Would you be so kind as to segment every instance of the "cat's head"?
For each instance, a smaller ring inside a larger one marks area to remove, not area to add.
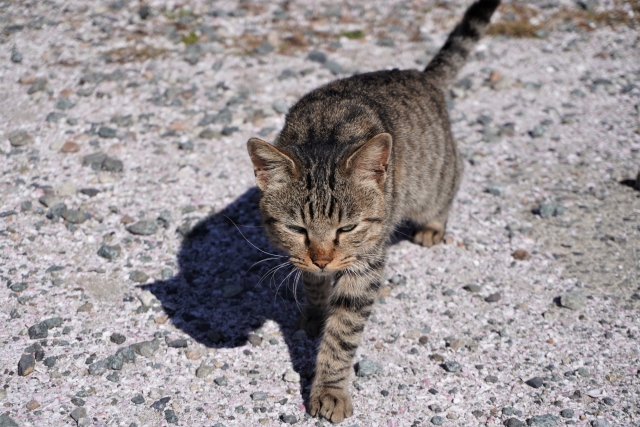
[[[371,250],[379,245],[381,236],[384,231],[386,211],[384,184],[387,178],[387,172],[392,146],[392,136],[387,133],[380,133],[353,150],[335,156],[291,151],[285,152],[262,140],[252,138],[248,142],[248,149],[253,165],[257,184],[262,193],[260,208],[266,232],[273,244],[288,253],[292,264],[302,270],[323,274],[330,274],[350,268],[358,270],[368,262],[381,262]]]

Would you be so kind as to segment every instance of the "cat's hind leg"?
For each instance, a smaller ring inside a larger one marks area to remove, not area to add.
[[[417,226],[413,237],[413,242],[422,246],[430,247],[441,242],[445,233],[448,214],[448,210],[444,214],[440,214],[434,219],[427,221],[426,224]]]
[[[303,311],[296,324],[296,329],[301,330],[305,330],[310,337],[319,336],[323,329],[327,314],[327,307],[332,285],[334,278],[331,276],[321,276],[307,272],[303,272],[302,276],[305,292],[306,300],[306,304]]]

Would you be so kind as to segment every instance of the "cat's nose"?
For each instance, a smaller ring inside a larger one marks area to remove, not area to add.
[[[312,259],[313,264],[314,264],[320,268],[323,269],[332,261],[332,258],[319,258],[315,259]]]

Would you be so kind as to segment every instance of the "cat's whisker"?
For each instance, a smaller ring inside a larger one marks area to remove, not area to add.
[[[268,275],[273,271],[273,275],[278,270],[283,267],[291,263],[288,261],[283,263],[282,263],[270,269],[265,273],[254,287],[254,289],[261,284]]]
[[[232,219],[225,215],[226,218],[230,221],[231,221],[238,231],[246,241],[256,249],[265,254],[276,257],[285,257],[285,255],[279,255],[270,253],[263,250],[257,247],[256,245],[249,241]]]
[[[281,269],[292,264],[288,261],[279,266],[279,267],[272,272],[271,277],[271,281],[270,279],[271,285],[275,285],[275,274]],[[276,287],[276,294],[279,288],[279,287],[280,286]]]
[[[271,260],[278,259],[275,257],[269,257],[271,258],[266,258],[255,263],[246,270],[245,274],[249,272],[254,266],[260,263]]]

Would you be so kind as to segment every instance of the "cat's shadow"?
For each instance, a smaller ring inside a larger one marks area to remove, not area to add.
[[[177,256],[178,270],[172,278],[157,281],[144,286],[159,300],[175,327],[187,334],[194,340],[211,348],[229,348],[247,346],[247,350],[254,351],[248,342],[249,334],[259,330],[268,318],[278,323],[294,369],[301,377],[300,390],[306,405],[308,396],[307,387],[312,380],[315,364],[317,341],[295,335],[295,325],[304,301],[301,282],[294,293],[294,276],[289,265],[276,269],[279,265],[288,261],[288,257],[271,246],[264,232],[258,208],[260,193],[254,186],[221,211],[200,220],[186,233]],[[391,243],[396,243],[411,232],[409,228],[401,228]],[[265,340],[259,345],[266,346],[283,344]]]

